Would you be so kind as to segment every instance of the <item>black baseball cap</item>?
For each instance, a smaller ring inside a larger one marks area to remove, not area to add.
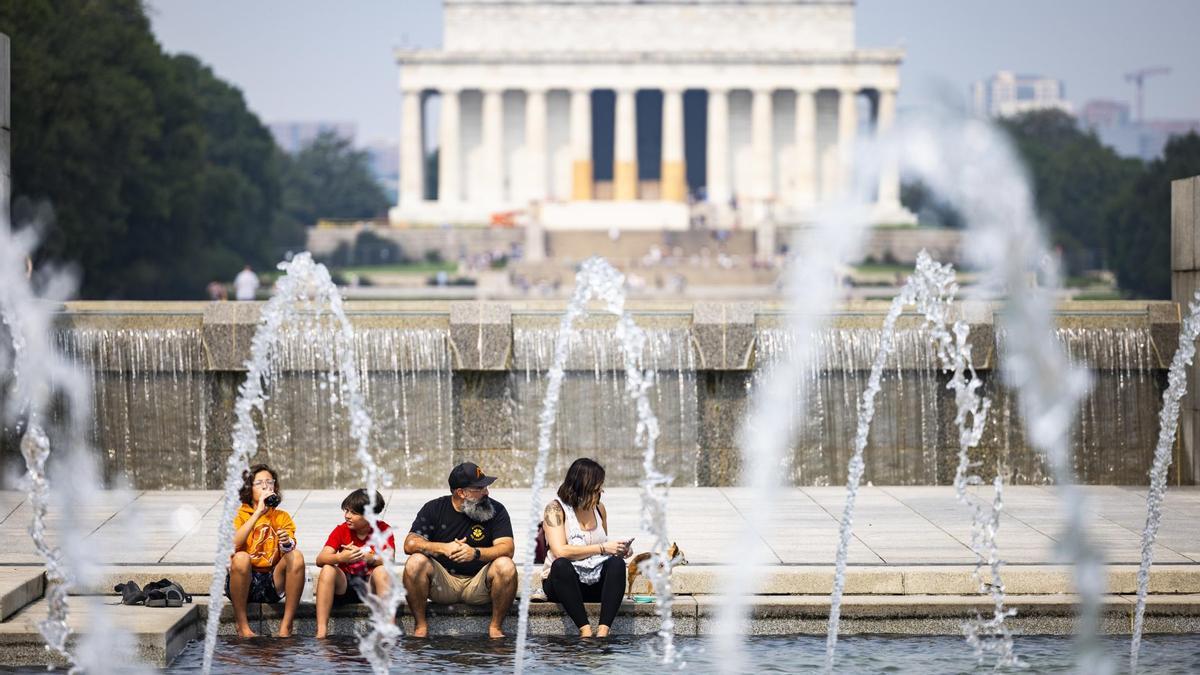
[[[481,468],[471,462],[464,462],[455,467],[450,473],[448,481],[451,489],[468,488],[481,488],[486,487],[493,483],[498,478],[491,476],[486,476]]]

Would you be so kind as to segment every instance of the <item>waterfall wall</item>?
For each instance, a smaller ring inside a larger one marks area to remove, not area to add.
[[[449,467],[469,458],[514,486],[527,484],[536,448],[536,422],[561,307],[554,303],[434,303],[352,302],[346,304],[356,332],[365,395],[372,417],[374,450],[397,486],[444,487]],[[77,303],[62,307],[58,344],[90,372],[94,391],[92,437],[109,481],[144,489],[211,489],[219,486],[231,442],[233,407],[259,310],[258,303]],[[772,362],[789,357],[792,341],[779,306],[700,303],[633,305],[633,314],[650,338],[642,364],[657,373],[651,399],[660,423],[659,458],[676,485],[736,484],[739,464],[736,437],[753,387]],[[1179,309],[1170,302],[1065,303],[1058,308],[1059,334],[1074,359],[1091,369],[1094,390],[1078,410],[1074,442],[1077,475],[1087,483],[1144,484],[1152,457],[1166,367],[1177,345]],[[952,398],[917,316],[904,316],[900,323],[896,354],[888,366],[866,455],[866,479],[876,484],[949,485],[956,464]],[[811,402],[806,418],[795,420],[794,446],[780,472],[789,485],[843,484],[855,426],[856,410],[877,344],[886,303],[865,303],[841,307],[821,336],[804,385]],[[334,390],[324,375],[323,349],[288,338],[276,353],[282,375],[270,383],[259,458],[279,468],[287,485],[297,487],[352,487],[358,474],[346,421]],[[634,485],[641,475],[640,457],[633,445],[636,417],[625,388],[614,320],[598,314],[581,321],[571,349],[551,458],[550,475],[560,475],[577,456],[591,456],[606,466],[609,485]],[[1048,483],[1048,471],[1026,442],[1012,394],[1002,385],[996,361],[1005,336],[994,331],[993,303],[965,303],[958,308],[970,325],[974,353],[994,405],[979,455],[981,476],[1002,471],[1012,484]],[[1195,460],[1180,449],[1172,468],[1171,483],[1191,482]],[[9,477],[19,459],[11,433],[0,435],[0,452]]]

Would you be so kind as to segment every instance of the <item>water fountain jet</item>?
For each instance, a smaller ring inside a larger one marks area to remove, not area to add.
[[[625,310],[624,276],[602,258],[592,257],[583,263],[576,277],[576,287],[561,319],[538,426],[538,453],[532,480],[529,525],[524,549],[515,666],[517,675],[523,672],[528,630],[528,617],[534,571],[533,562],[537,525],[542,519],[541,489],[545,483],[549,453],[574,322],[586,312],[587,303],[593,299],[602,301],[606,311],[618,317],[617,334],[623,353],[627,395],[634,399],[638,420],[634,442],[643,446],[642,523],[654,536],[650,556],[640,568],[655,585],[657,607],[660,617],[661,662],[670,664],[675,660],[673,612],[673,598],[670,587],[670,560],[667,554],[670,543],[665,524],[666,494],[671,479],[657,471],[655,464],[655,442],[659,433],[657,420],[651,408],[647,393],[653,382],[653,375],[641,369],[646,336]]]
[[[297,331],[315,344],[324,345],[327,357],[332,366],[327,384],[331,403],[342,402],[349,412],[351,435],[356,445],[356,457],[363,466],[363,480],[370,496],[383,482],[383,477],[369,450],[371,420],[365,409],[354,347],[354,332],[345,314],[340,294],[324,266],[314,262],[309,253],[302,253],[278,266],[284,274],[276,283],[271,299],[264,306],[257,331],[252,339],[246,379],[241,386],[235,408],[237,416],[233,438],[233,452],[228,460],[222,515],[219,527],[204,648],[203,672],[210,672],[224,598],[223,591],[233,540],[233,524],[243,472],[259,447],[253,412],[264,414],[268,389],[276,376],[277,350],[285,331]],[[368,593],[364,599],[372,614],[372,629],[360,638],[360,649],[376,673],[386,673],[390,649],[400,631],[393,621],[403,591],[393,564],[384,563],[391,582],[391,594],[379,599]],[[364,513],[373,528],[369,543],[378,551],[383,551],[386,539],[377,528],[378,515],[369,507]],[[331,340],[328,326],[321,322],[327,317],[334,322]]]
[[[90,410],[91,390],[81,372],[54,347],[52,326],[57,305],[71,295],[74,285],[71,276],[51,269],[43,270],[36,281],[27,274],[27,265],[35,249],[34,227],[12,230],[6,212],[0,215],[0,324],[8,335],[12,353],[0,348],[0,363],[10,380],[6,389],[4,422],[20,435],[19,448],[27,466],[24,481],[32,516],[29,531],[35,550],[45,563],[47,616],[36,624],[48,651],[65,661],[73,672],[83,667],[67,644],[70,637],[68,595],[71,586],[94,579],[96,551],[84,541],[89,533],[76,529],[83,505],[93,501],[99,481],[85,439],[86,411]],[[109,643],[110,649],[96,652],[99,657],[85,666],[92,672],[114,671],[121,656],[111,647],[125,643],[122,631],[105,618],[103,609],[97,609],[81,644]],[[55,492],[60,523],[57,546],[49,543],[46,518],[52,494],[49,476],[52,447],[58,447],[63,462],[54,469],[60,481]]]
[[[1130,648],[1130,673],[1136,673],[1143,629],[1147,594],[1156,538],[1161,519],[1161,508],[1167,485],[1167,472],[1170,466],[1178,428],[1181,401],[1187,390],[1188,368],[1195,358],[1197,338],[1200,334],[1200,291],[1197,291],[1189,308],[1189,315],[1184,319],[1177,348],[1168,371],[1168,387],[1163,391],[1159,420],[1160,424],[1158,441],[1156,445],[1147,494],[1147,511],[1146,524],[1142,535],[1140,563],[1137,578],[1138,588],[1134,622]]]

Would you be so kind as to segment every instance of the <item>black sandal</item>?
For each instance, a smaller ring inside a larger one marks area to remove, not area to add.
[[[147,602],[147,595],[134,581],[130,580],[124,583],[114,586],[114,590],[122,595],[121,605],[135,605]]]
[[[180,584],[164,579],[159,582],[153,582],[151,585],[156,587],[147,594],[146,607],[168,607],[175,608],[180,607],[186,602],[192,602],[192,596],[184,592]]]

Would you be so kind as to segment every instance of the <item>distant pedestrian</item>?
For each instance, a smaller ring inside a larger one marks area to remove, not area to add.
[[[250,301],[255,299],[257,291],[260,285],[258,277],[253,271],[250,265],[246,265],[242,271],[237,275],[234,281],[235,293],[236,300],[241,301]]]
[[[228,295],[225,285],[219,282],[214,280],[207,285],[206,290],[208,296],[211,301],[224,301],[228,299]]]

